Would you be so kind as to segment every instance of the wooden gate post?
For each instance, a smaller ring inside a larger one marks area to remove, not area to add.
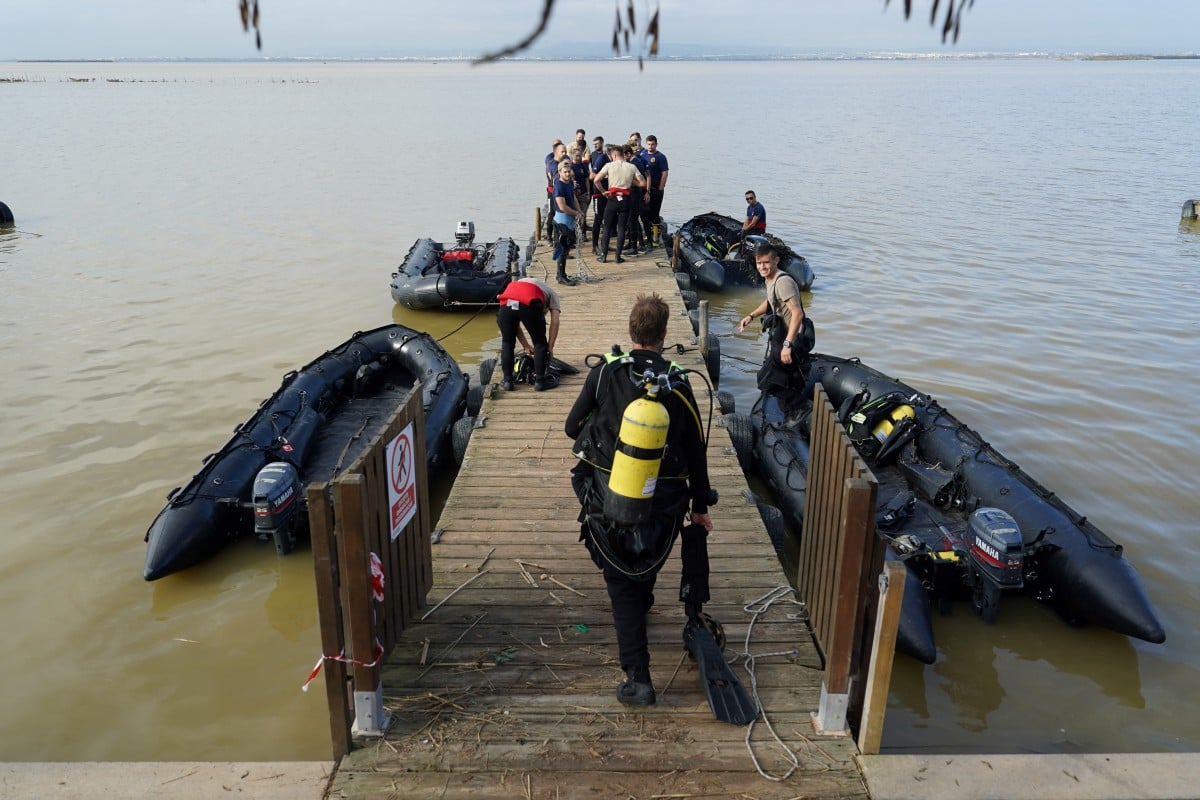
[[[381,672],[377,661],[373,620],[374,608],[372,599],[369,557],[365,545],[366,539],[367,499],[362,474],[345,474],[335,485],[335,504],[340,514],[338,543],[341,550],[339,561],[344,571],[343,584],[347,594],[347,613],[350,631],[350,656],[354,661],[354,705],[355,711],[354,734],[366,736],[380,736],[385,735],[389,719],[383,706]]]
[[[891,675],[894,661],[895,647],[907,573],[906,567],[900,561],[887,561],[879,578],[879,599],[861,718],[858,743],[860,752],[865,755],[873,755],[879,752]]]

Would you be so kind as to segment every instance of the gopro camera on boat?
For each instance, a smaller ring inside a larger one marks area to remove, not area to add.
[[[472,244],[475,237],[475,228],[472,221],[459,221],[456,228],[455,237],[457,243],[461,246],[468,246]]]

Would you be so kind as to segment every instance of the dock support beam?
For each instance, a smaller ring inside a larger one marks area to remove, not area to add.
[[[862,712],[859,730],[858,746],[862,755],[874,755],[879,753],[895,652],[895,646],[907,573],[905,566],[900,561],[887,561],[879,578],[879,600]]]

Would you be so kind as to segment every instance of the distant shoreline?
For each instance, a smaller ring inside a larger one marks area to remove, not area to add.
[[[872,53],[848,53],[772,55],[724,54],[646,58],[652,62],[760,62],[783,61],[884,61],[895,60],[932,61],[1012,60],[1067,60],[1090,61],[1168,60],[1200,60],[1200,54],[1140,54],[1076,53],[971,53],[952,54],[931,53],[876,52]],[[453,55],[449,56],[352,57],[171,58],[24,59],[0,60],[0,63],[33,64],[186,63],[402,63],[475,62],[476,56]],[[564,57],[546,56],[540,57],[506,58],[501,61],[516,63],[608,62],[637,61],[637,56],[613,57]]]

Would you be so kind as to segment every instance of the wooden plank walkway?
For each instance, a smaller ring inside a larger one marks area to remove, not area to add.
[[[584,356],[628,342],[627,315],[636,294],[657,291],[675,308],[667,343],[693,338],[665,253],[660,249],[620,264],[586,262],[600,281],[561,288],[564,309],[556,356],[582,368],[555,390],[538,393],[525,384],[512,393],[491,389],[481,410],[486,424],[474,433],[461,470],[438,524],[444,533],[433,548],[434,586],[427,603],[434,613],[405,631],[383,670],[384,699],[393,719],[385,738],[367,742],[343,759],[332,786],[332,797],[509,798],[867,798],[851,738],[815,735],[810,716],[819,707],[820,661],[799,605],[777,602],[752,625],[751,654],[797,652],[761,658],[755,669],[760,700],[783,747],[759,718],[750,733],[762,770],[777,778],[789,771],[793,752],[800,766],[783,781],[764,778],[747,748],[746,729],[714,721],[680,639],[685,615],[678,600],[679,558],[674,554],[659,577],[649,629],[657,705],[633,711],[615,701],[615,688],[621,679],[610,609],[602,578],[579,540],[578,504],[568,481],[573,460],[562,423],[585,378]],[[709,540],[713,599],[705,608],[726,625],[729,652],[743,652],[751,616],[742,607],[787,582],[753,504],[741,497],[746,485],[726,432],[714,422],[709,445],[710,474],[722,500],[712,510],[715,529]],[[540,245],[528,274],[539,278],[555,269]],[[697,350],[670,357],[688,367],[704,369]],[[740,664],[734,670],[749,688],[751,681]]]

